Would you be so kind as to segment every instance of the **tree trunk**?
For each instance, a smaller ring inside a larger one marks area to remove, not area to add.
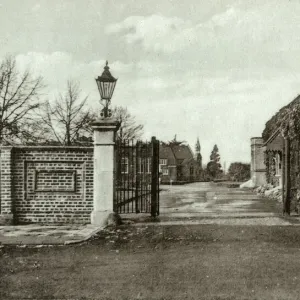
[[[71,144],[70,128],[70,127],[69,123],[67,126],[66,124],[66,146],[70,146]]]
[[[286,174],[285,176],[286,172],[286,163],[285,146],[285,139],[283,143],[282,158],[282,175],[281,173],[282,179],[282,202],[284,206],[285,200],[285,180]],[[284,207],[283,210],[284,212]]]
[[[285,177],[284,184],[285,182],[284,193],[283,213],[285,215],[290,215],[291,195],[291,188],[290,169],[290,140],[288,136],[285,139]]]

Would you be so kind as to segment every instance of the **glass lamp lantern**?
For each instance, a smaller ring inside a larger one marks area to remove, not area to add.
[[[101,117],[106,118],[112,117],[111,116],[111,111],[109,108],[114,91],[116,85],[117,79],[113,77],[109,70],[108,62],[106,60],[106,65],[102,74],[102,75],[95,79],[97,84],[98,88],[101,98],[101,103],[104,107],[101,112]]]

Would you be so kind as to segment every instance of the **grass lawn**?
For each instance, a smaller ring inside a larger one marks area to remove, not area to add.
[[[79,245],[36,248],[4,247],[0,248],[0,299],[167,299],[275,299],[300,299],[300,275],[299,271],[300,251],[300,231],[298,226],[277,227],[273,226],[232,226],[202,225],[184,226],[121,227],[116,230],[108,229],[90,241]]]

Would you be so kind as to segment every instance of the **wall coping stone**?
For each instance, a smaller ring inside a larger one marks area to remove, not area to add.
[[[85,146],[29,146],[18,145],[10,147],[4,146],[0,147],[0,151],[2,149],[13,149],[30,150],[79,150],[94,151],[94,147],[93,146],[89,146],[83,147]]]
[[[110,118],[106,119],[100,119],[95,121],[90,124],[94,130],[103,131],[117,131],[121,125],[120,122],[113,118]]]

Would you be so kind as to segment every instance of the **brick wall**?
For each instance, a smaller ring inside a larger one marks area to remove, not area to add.
[[[15,147],[11,148],[2,148],[1,153],[1,214],[6,214],[12,211],[15,223],[43,222],[48,223],[90,223],[90,214],[93,208],[93,148],[79,147]]]
[[[11,180],[12,176],[11,171],[11,162],[12,164],[11,155],[12,147],[2,147],[0,153],[0,178],[1,182],[0,186],[1,214],[3,214],[7,215],[12,214],[12,198],[11,191],[12,193]]]

